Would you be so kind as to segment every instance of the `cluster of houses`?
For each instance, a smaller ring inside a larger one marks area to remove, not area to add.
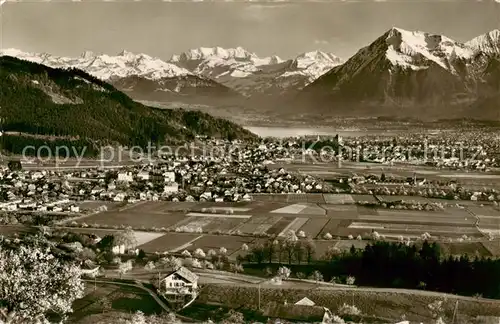
[[[367,136],[359,138],[347,138],[343,144],[342,156],[344,160],[356,160],[383,163],[401,163],[426,164],[432,166],[451,169],[475,170],[488,172],[500,167],[500,147],[496,138],[487,134],[479,134],[475,132],[465,132],[455,133],[441,132],[437,134],[401,134],[397,137],[383,136]]]
[[[218,156],[199,156],[183,157],[167,156],[159,162],[105,170],[96,168],[74,170],[56,171],[13,170],[6,168],[0,171],[0,192],[3,203],[0,208],[7,210],[21,209],[43,211],[68,212],[79,212],[78,207],[67,203],[67,201],[100,200],[120,202],[133,202],[141,200],[200,201],[241,201],[250,200],[253,193],[293,193],[324,192],[324,183],[310,176],[303,176],[287,172],[283,169],[271,169],[267,167],[268,158],[274,158],[270,152],[275,152],[254,146],[235,153]]]

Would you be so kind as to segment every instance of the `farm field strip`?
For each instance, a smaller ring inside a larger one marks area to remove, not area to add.
[[[82,209],[86,210],[87,209],[94,209],[98,208],[102,206],[106,206],[109,209],[116,208],[118,205],[119,204],[115,202],[101,201],[84,201],[76,204]]]
[[[481,207],[477,206],[468,206],[467,209],[471,212],[478,216],[482,216],[484,217],[486,216],[491,217],[500,217],[500,210],[497,210],[489,206],[485,206]]]
[[[266,223],[269,217],[267,216],[255,216],[246,221],[247,224],[259,224]]]
[[[307,194],[287,194],[287,202],[306,202],[307,200]]]
[[[358,220],[363,221],[382,221],[389,222],[394,221],[406,223],[418,223],[422,222],[429,223],[444,223],[461,225],[466,224],[473,224],[475,221],[474,217],[470,216],[466,219],[462,218],[454,218],[447,216],[425,216],[415,217],[402,214],[400,215],[381,215],[377,216],[365,215],[360,215]]]
[[[326,203],[324,198],[323,194],[308,194],[307,198],[307,202],[310,203],[318,204],[321,203]]]
[[[162,233],[156,233],[140,231],[134,231],[134,235],[137,242],[137,246],[140,246],[156,239],[166,234]]]
[[[193,217],[183,216],[179,221],[168,228],[170,230],[172,230],[179,227],[187,224],[197,218]]]
[[[319,215],[323,216],[326,215],[326,210],[323,208],[317,205],[312,205],[308,206],[299,213],[302,215]]]
[[[119,226],[123,225],[126,226],[130,226],[134,228],[148,228],[155,227],[160,228],[164,227],[167,228],[181,221],[186,216],[179,214],[172,214],[164,215],[153,213],[144,213],[144,214],[125,212],[116,212],[114,211],[110,212],[105,212],[93,215],[84,219],[86,224],[99,224],[112,226],[116,225]]]
[[[327,216],[327,217],[331,218],[342,219],[352,219],[350,220],[358,219],[359,217],[359,215],[357,211],[340,211],[342,212],[336,211],[328,211]]]
[[[479,227],[478,229],[482,234],[486,235],[490,235],[496,238],[500,238],[500,229],[491,229],[483,228]]]
[[[256,229],[251,233],[255,234],[264,234],[267,230],[273,226],[273,224],[259,224]]]
[[[200,217],[188,217],[187,221],[182,223],[182,226],[181,224],[177,224],[176,228],[183,227],[189,230],[195,231],[199,228],[203,229],[206,226],[212,221],[210,218]]]
[[[337,233],[337,229],[338,229],[341,222],[341,220],[333,218],[329,218],[331,219],[326,224],[319,235],[322,236],[328,233],[332,235],[334,235]]]
[[[351,196],[355,202],[362,202],[377,203],[377,202],[376,198],[372,195],[359,195],[353,194]]]
[[[382,224],[372,223],[353,222],[352,224],[347,227],[349,228],[353,228],[370,229],[383,229],[387,227]]]
[[[264,233],[271,228],[274,224],[264,223],[257,224],[253,223],[244,223],[234,229],[233,232],[239,232],[247,234],[259,234]]]
[[[142,249],[146,252],[152,253],[169,251],[183,245],[192,240],[200,236],[200,234],[182,233],[168,233],[154,240],[148,242],[138,247],[138,248]]]
[[[500,228],[500,218],[487,218],[479,216],[479,221],[478,226],[482,228],[496,228],[496,229]]]
[[[318,205],[323,208],[328,212],[332,211],[333,212],[357,212],[358,210],[358,206],[352,205],[339,205],[323,204]]]
[[[386,229],[377,230],[378,233],[381,234],[397,233],[404,236],[407,235],[404,233],[411,234],[421,235],[426,232],[434,236],[445,236],[449,235],[454,237],[457,236],[467,235],[468,236],[483,236],[478,230],[472,229],[457,228],[448,230],[432,229],[423,230],[413,229],[396,229],[384,228]]]
[[[493,256],[498,257],[500,257],[500,241],[496,240],[494,241],[489,241],[481,242],[485,249],[487,249],[489,253]]]
[[[268,229],[266,233],[272,235],[278,234],[279,233],[283,231],[295,218],[291,217],[283,217],[278,221],[273,225],[273,226]]]
[[[409,202],[430,203],[430,202],[427,198],[418,196],[404,196],[380,195],[376,195],[381,201],[388,202],[393,202],[401,200],[407,202]]]
[[[377,209],[373,208],[371,208],[363,206],[357,206],[357,209],[358,215],[373,215],[371,216],[379,215]]]
[[[412,224],[405,225],[401,224],[392,224],[385,227],[385,229],[394,230],[419,230],[423,231],[446,232],[451,232],[472,233],[477,233],[478,231],[476,227],[467,227],[445,226],[423,226]]]
[[[221,210],[222,211],[231,211],[231,210],[235,212],[246,212],[252,210],[252,208],[234,207],[230,207],[226,206],[222,207],[216,206],[212,206],[207,208],[211,208],[214,209],[217,211]]]
[[[224,214],[213,214],[203,213],[191,212],[185,215],[188,216],[202,217],[206,217],[227,218],[236,218],[247,219],[252,217],[252,215],[244,215]]]
[[[189,241],[182,245],[170,250],[170,252],[178,252],[182,250],[188,249],[195,241],[203,237],[203,235],[201,235]]]
[[[243,244],[250,245],[255,239],[248,237],[232,236],[210,235],[204,235],[203,237],[193,242],[191,246],[190,245],[190,250],[195,250],[199,248],[203,250],[206,254],[210,249],[218,250],[222,247],[227,248],[227,255],[231,255],[240,250]]]
[[[274,210],[273,210],[269,213],[279,213],[294,214],[298,214],[307,207],[307,205],[301,204],[294,204],[292,205],[291,205]]]
[[[126,210],[130,212],[136,212],[141,213],[155,211],[159,211],[164,208],[165,205],[164,202],[140,201],[139,202],[128,205],[120,209],[119,211],[124,211]]]
[[[319,235],[319,234],[326,224],[328,223],[329,219],[327,218],[309,218],[309,220],[298,230],[300,231],[304,231],[305,235],[309,237],[313,238]]]
[[[197,202],[173,202],[165,201],[162,210],[164,212],[172,211],[187,210],[189,210],[197,207],[201,203]]]
[[[236,227],[241,224],[243,220],[239,219],[216,218],[212,218],[210,223],[203,228],[204,231],[209,231],[207,232],[216,231],[220,231],[222,232],[231,231]]]
[[[300,217],[298,218],[296,218],[285,227],[278,236],[283,237],[290,231],[294,231],[295,232],[303,226],[308,220],[308,218]]]
[[[286,203],[287,201],[287,195],[282,194],[276,195],[254,195],[256,194],[252,195],[251,194],[252,200],[260,202],[281,202]]]
[[[355,202],[352,196],[347,194],[324,194],[324,199],[327,204],[351,204],[355,203]]]

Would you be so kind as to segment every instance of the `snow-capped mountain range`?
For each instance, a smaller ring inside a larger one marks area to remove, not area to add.
[[[28,53],[15,49],[0,50],[0,54],[7,55],[42,64],[56,68],[75,68],[80,69],[102,80],[110,80],[132,76],[138,76],[153,80],[165,78],[169,78],[181,76],[191,75],[191,72],[174,64],[165,62],[157,58],[144,54],[135,54],[124,50],[119,54],[115,56],[110,56],[105,54],[97,55],[90,51],[86,51],[79,57],[74,58],[57,56],[44,53],[40,54],[36,53]]]
[[[8,55],[58,68],[77,68],[83,70],[96,77],[120,85],[124,83],[123,79],[127,79],[154,81],[161,81],[171,83],[172,79],[192,81],[188,85],[177,82],[174,87],[166,90],[177,92],[195,85],[199,87],[210,82],[211,80],[247,96],[257,93],[275,93],[274,89],[278,83],[281,92],[290,87],[302,88],[333,67],[343,62],[333,54],[316,51],[302,54],[293,59],[285,61],[277,56],[261,58],[241,47],[225,49],[220,47],[209,48],[201,47],[177,55],[173,55],[171,59],[166,61],[144,54],[136,54],[126,51],[114,56],[104,54],[98,55],[91,52],[85,52],[79,57],[73,58],[57,56],[43,53],[28,53],[15,49],[0,50],[0,55]],[[199,78],[205,82],[192,82]],[[125,81],[128,85],[130,90],[131,82]],[[163,87],[154,90],[165,91]]]
[[[418,31],[409,31],[399,28],[392,28],[369,45],[361,49],[343,64],[333,68],[306,87],[300,96],[302,102],[314,102],[314,106],[322,105],[322,109],[355,111],[354,108],[378,114],[385,112],[389,114],[404,114],[411,111],[418,115],[445,112],[450,118],[449,113],[461,114],[471,112],[475,109],[477,103],[484,98],[496,95],[500,90],[500,42],[499,31],[495,30],[465,43],[455,41],[445,36]],[[500,120],[500,109],[492,106],[485,111],[475,111],[479,115],[484,114]]]
[[[59,57],[47,54],[25,53],[19,50],[9,49],[0,51],[0,55],[9,55],[55,67],[81,69],[101,79],[108,81],[137,99],[154,100],[170,99],[172,95],[179,95],[189,98],[202,95],[204,101],[210,97],[243,99],[241,95],[257,98],[278,98],[288,110],[290,105],[308,111],[313,107],[329,113],[341,114],[363,108],[366,114],[376,115],[412,112],[418,115],[445,111],[445,115],[468,113],[500,118],[500,30],[494,30],[466,42],[458,42],[446,36],[419,31],[410,31],[393,27],[345,61],[330,53],[315,51],[301,54],[292,59],[285,60],[277,56],[261,57],[243,48],[202,47],[174,55],[170,59],[164,60],[144,54],[135,54],[125,51],[115,56],[99,55],[87,52],[76,58]],[[275,106],[275,100],[263,100]]]

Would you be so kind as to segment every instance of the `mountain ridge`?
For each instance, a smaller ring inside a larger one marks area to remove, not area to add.
[[[466,43],[457,42],[443,35],[417,31],[408,31],[394,26],[369,44],[361,49],[343,64],[333,68],[310,84],[297,96],[298,107],[317,108],[317,112],[342,114],[348,113],[376,116],[382,114],[419,116],[426,115],[431,118],[452,114],[477,117],[491,115],[495,107],[482,105],[482,111],[477,111],[474,104],[480,101],[488,102],[485,97],[492,96],[498,89],[497,85],[500,80],[500,71],[495,62],[495,52],[486,53],[476,50],[484,44],[489,48],[493,48],[488,42],[491,38],[479,36],[474,42],[476,49]]]
[[[0,102],[3,131],[7,133],[17,132],[22,133],[77,138],[91,143],[147,146],[148,144],[179,143],[194,139],[197,134],[228,139],[245,139],[254,140],[256,136],[243,128],[228,121],[213,117],[203,112],[178,109],[157,109],[137,103],[111,85],[79,69],[58,69],[8,56],[1,56],[0,61]],[[19,142],[4,143],[9,136],[2,136],[4,146],[20,149]]]

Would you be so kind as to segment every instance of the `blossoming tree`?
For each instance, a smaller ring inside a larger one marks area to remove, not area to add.
[[[22,245],[14,248],[4,245],[5,241],[1,240],[0,248],[0,323],[10,324],[19,323],[41,323],[46,322],[45,314],[49,311],[54,312],[62,316],[72,311],[71,307],[74,300],[83,297],[84,285],[81,279],[81,269],[74,263],[58,259],[50,252],[50,247]]]

